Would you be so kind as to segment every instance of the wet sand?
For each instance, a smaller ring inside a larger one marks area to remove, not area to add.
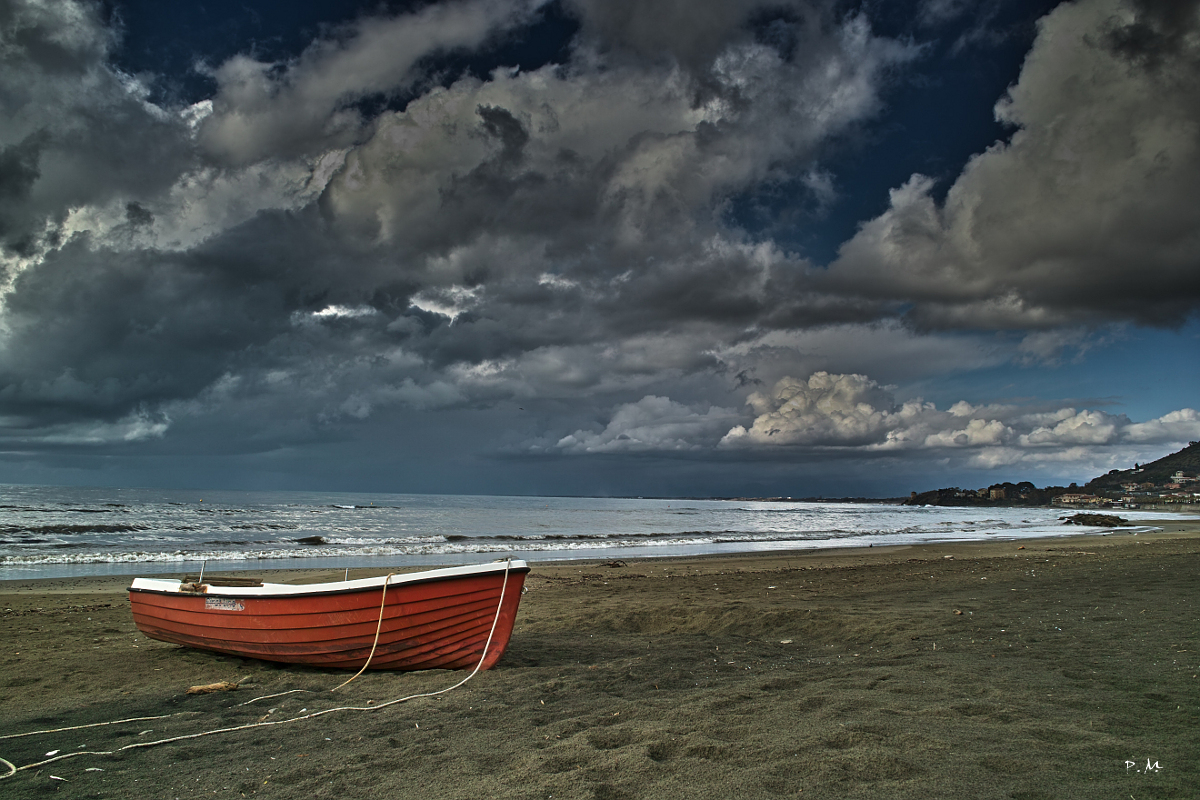
[[[1173,798],[1194,797],[1200,774],[1200,523],[1167,519],[1161,533],[663,560],[534,564],[509,650],[499,666],[449,693],[372,711],[350,711],[102,756],[84,755],[21,771],[0,783],[1,797],[290,798],[407,797],[618,798]],[[128,577],[0,582],[0,736],[137,717],[164,718],[0,740],[0,756],[22,767],[52,752],[114,750],[126,744],[300,715],[338,706],[366,706],[455,684],[463,672],[367,673],[341,691],[330,693],[349,673],[269,664],[149,641],[133,627],[124,590]],[[297,583],[341,578],[340,570],[263,574],[271,580]],[[188,686],[250,678],[235,692],[187,696]],[[302,691],[246,704],[258,697],[296,689]]]

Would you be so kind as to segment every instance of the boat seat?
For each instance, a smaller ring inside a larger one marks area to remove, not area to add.
[[[264,584],[260,579],[245,577],[206,577],[203,583],[210,586],[229,587],[259,587]],[[195,584],[200,582],[199,576],[189,576],[182,579],[182,583],[187,584]]]

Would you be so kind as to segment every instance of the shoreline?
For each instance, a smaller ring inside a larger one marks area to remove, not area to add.
[[[894,547],[927,546],[1072,538],[1080,536],[1121,535],[1126,530],[1152,536],[1156,528],[1166,531],[1181,530],[1200,525],[1200,517],[1192,517],[1165,512],[1163,516],[1148,517],[1131,521],[1124,527],[1097,527],[1063,524],[1054,527],[1055,533],[1047,534],[1045,528],[1025,536],[1010,531],[979,534],[987,538],[968,539],[961,536],[939,540],[936,534],[920,534],[915,541],[872,544],[841,544],[850,541],[864,542],[871,534],[822,539],[799,539],[760,544],[760,550],[742,550],[743,544],[724,541],[707,545],[708,552],[693,555],[679,552],[655,553],[653,545],[645,548],[596,547],[597,553],[571,558],[572,550],[555,551],[519,550],[506,554],[538,564],[573,563],[614,560],[667,560],[698,557],[730,558],[798,552],[831,552]],[[319,555],[286,559],[210,559],[205,571],[213,573],[275,573],[295,571],[331,572],[344,570],[348,563],[352,572],[359,574],[365,569],[396,567],[408,571],[487,561],[505,554],[500,551],[459,554],[443,561],[436,556],[393,556]],[[95,578],[172,577],[187,572],[198,573],[202,559],[179,561],[123,561],[70,564],[37,564],[5,567],[0,564],[0,585],[14,582],[44,580],[83,580]],[[18,577],[5,574],[27,571],[35,575]],[[879,538],[899,538],[905,534],[885,534]],[[396,560],[409,562],[396,564]]]
[[[853,798],[899,797],[1064,798],[1185,796],[1200,780],[1200,614],[1200,521],[1166,520],[1162,530],[1148,533],[1087,533],[1067,537],[660,558],[533,563],[510,647],[498,666],[451,693],[370,712],[338,712],[312,720],[101,756],[79,756],[0,781],[5,797],[34,797],[56,788],[70,796],[133,796],[146,788],[220,797],[352,797],[364,785],[402,794],[416,783],[443,797],[635,798],[643,796]],[[334,706],[363,706],[449,686],[466,676],[459,672],[367,673],[334,696],[327,691],[350,676],[342,671],[276,665],[148,641],[133,628],[125,594],[129,575],[0,581],[0,612],[9,631],[0,658],[6,734],[165,714],[151,722],[0,740],[0,756],[22,767],[52,751],[107,750],[147,740],[298,716]],[[275,582],[341,579],[342,569],[261,572]],[[188,686],[251,678],[236,692],[192,697]],[[1147,773],[1125,767],[1148,759],[1162,767]],[[280,692],[296,692],[245,707],[246,700]]]

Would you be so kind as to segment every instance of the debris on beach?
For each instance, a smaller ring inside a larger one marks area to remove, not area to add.
[[[191,687],[186,690],[186,694],[192,695],[199,694],[205,694],[219,692],[232,691],[238,689],[238,684],[227,681],[222,681],[204,685],[196,685]]]
[[[249,676],[236,682],[226,681],[221,681],[209,684],[192,686],[186,690],[186,694],[193,695],[233,691],[238,689],[241,684],[248,680]]]

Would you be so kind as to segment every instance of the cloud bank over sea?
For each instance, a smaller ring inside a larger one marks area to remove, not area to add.
[[[1032,468],[1047,476],[1092,472],[1160,455],[1200,436],[1196,405],[1160,397],[1156,386],[1106,384],[1102,358],[1123,342],[1151,336],[1157,363],[1196,368],[1200,277],[1199,18],[1196,6],[1088,0],[1049,7],[1025,28],[1001,25],[975,7],[924,6],[902,30],[876,9],[812,3],[455,2],[376,8],[310,30],[302,45],[284,52],[250,41],[221,56],[197,50],[188,74],[204,91],[181,90],[182,76],[129,67],[136,11],[87,2],[20,0],[0,15],[0,440],[7,480],[169,480],[364,481],[428,491],[630,491],[674,462],[680,473],[660,490],[715,491],[736,463],[751,487],[815,477],[849,487],[861,467],[817,477],[805,464],[856,459],[909,480],[909,463],[942,471]],[[886,139],[902,91],[1021,38],[1028,41],[1006,90],[988,99],[1002,136],[981,143],[963,163],[864,187],[852,183],[855,158],[922,137],[916,128]],[[806,248],[854,192],[875,205],[842,239]],[[556,24],[553,56],[528,55]]]

